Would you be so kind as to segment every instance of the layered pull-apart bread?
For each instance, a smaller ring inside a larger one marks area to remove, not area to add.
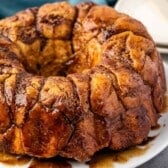
[[[151,128],[156,126],[163,103],[163,99],[166,88],[164,71],[162,60],[157,50],[154,42],[144,26],[138,21],[125,14],[119,13],[110,7],[98,5],[91,3],[82,3],[76,6],[72,6],[66,2],[46,4],[38,8],[31,8],[24,11],[20,12],[13,16],[0,20],[0,151],[22,155],[28,155],[43,158],[53,157],[57,155],[82,161],[86,161],[96,152],[104,148],[108,148],[114,150],[121,150],[141,143],[146,139]]]

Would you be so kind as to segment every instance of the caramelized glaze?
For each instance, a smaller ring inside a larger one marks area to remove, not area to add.
[[[153,136],[155,137],[149,137],[138,147],[133,147],[127,150],[118,152],[116,152],[106,149],[108,150],[103,150],[95,155],[89,163],[89,167],[92,168],[114,168],[114,163],[119,163],[123,164],[127,162],[130,159],[134,157],[137,157],[142,155],[148,150],[150,146],[150,142],[154,140],[157,136]],[[27,168],[71,168],[72,166],[67,161],[67,160],[60,158],[54,158],[52,159],[33,159],[29,167]],[[0,162],[2,162],[6,164],[15,165],[22,165],[28,163],[32,158],[24,156],[18,156],[4,153],[0,153]]]
[[[31,158],[26,156],[18,156],[10,154],[5,153],[1,152],[3,153],[0,153],[0,162],[11,165],[23,165],[27,163],[31,160]]]
[[[144,141],[140,144],[140,146],[144,146],[147,145],[157,137],[159,135],[155,135],[157,136],[149,137]]]
[[[34,159],[29,167],[30,168],[71,168],[72,166],[67,162],[65,161],[67,160],[61,160],[63,159],[59,160],[51,159],[46,160],[42,160]]]
[[[130,158],[137,157],[142,155],[148,150],[149,146],[148,144],[147,146],[141,147],[137,147],[131,148],[127,150],[119,152],[114,152],[108,151],[104,153],[99,153],[98,155],[94,155],[96,156],[91,160],[89,164],[90,168],[114,168],[114,163],[122,163],[122,164],[127,162]]]
[[[25,156],[20,156],[4,153],[0,153],[0,162],[4,163],[4,164],[12,166],[15,165],[22,165],[26,164],[30,162],[30,164],[28,168],[71,168],[71,166],[65,159],[59,158],[55,159],[57,158],[49,159],[37,159]]]
[[[157,130],[162,126],[159,124],[155,125],[157,126],[152,127],[152,130]]]

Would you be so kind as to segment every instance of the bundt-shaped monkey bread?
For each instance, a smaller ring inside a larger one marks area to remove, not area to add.
[[[163,103],[163,98],[166,88],[162,59],[156,49],[155,43],[142,24],[138,21],[107,6],[101,6],[91,3],[82,3],[74,7],[66,2],[46,4],[38,8],[33,8],[20,12],[13,16],[0,21],[0,136],[0,150],[6,152],[17,154],[48,158],[57,155],[82,161],[86,161],[97,151],[106,147],[113,150],[118,150],[127,148],[141,143],[146,139],[151,127],[156,126]]]

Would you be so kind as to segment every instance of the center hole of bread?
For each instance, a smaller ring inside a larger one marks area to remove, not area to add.
[[[22,62],[26,70],[30,73],[38,75],[47,77],[48,76],[66,76],[67,66],[66,62],[67,63],[71,58],[73,54],[72,53],[71,43],[70,40],[47,39],[41,40],[40,38],[36,38],[36,39],[31,41],[30,43],[25,45],[25,41],[22,46],[21,44],[20,46],[22,53],[22,55],[20,59]],[[28,48],[27,50],[25,49]]]

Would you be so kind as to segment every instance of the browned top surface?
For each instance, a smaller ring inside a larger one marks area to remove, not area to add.
[[[114,150],[118,150],[139,144],[146,138],[151,128],[157,125],[158,117],[163,105],[164,94],[166,89],[165,78],[162,61],[153,41],[143,25],[138,21],[124,14],[119,13],[110,7],[96,5],[92,3],[83,3],[73,7],[64,1],[60,3],[48,4],[38,8],[28,9],[13,16],[0,21],[0,107],[1,111],[0,116],[0,150],[18,154],[24,154],[39,157],[52,157],[58,155],[82,161],[86,161],[89,158],[97,151],[106,147]]]

